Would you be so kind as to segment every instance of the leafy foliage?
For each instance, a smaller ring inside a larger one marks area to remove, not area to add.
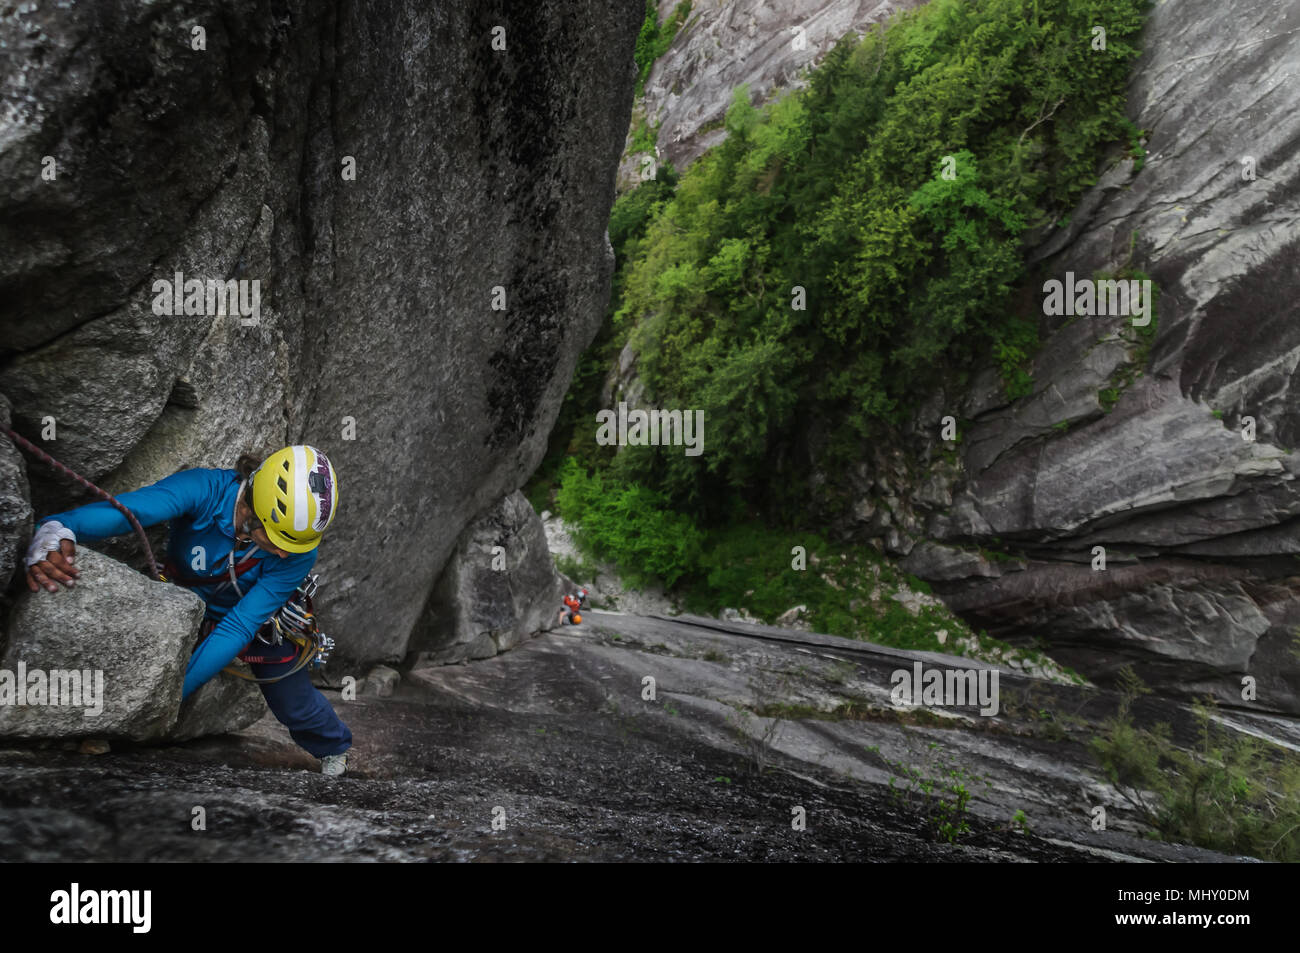
[[[649,76],[655,61],[666,52],[677,32],[689,16],[691,9],[690,0],[678,3],[673,12],[661,26],[658,22],[657,3],[653,0],[646,0],[646,15],[636,41],[634,57],[639,71],[634,94],[639,97],[643,93],[645,81]]]
[[[1149,691],[1127,668],[1121,677],[1121,701],[1116,715],[1092,741],[1090,747],[1112,782],[1141,818],[1164,839],[1277,861],[1300,861],[1300,761],[1295,754],[1263,741],[1231,731],[1215,723],[1210,705],[1197,707],[1198,744],[1188,750],[1173,744],[1169,725],[1160,724],[1148,729],[1135,726],[1132,715],[1133,701]]]
[[[701,535],[688,518],[668,511],[661,493],[634,485],[614,485],[597,473],[589,474],[571,457],[561,474],[562,485],[556,498],[560,513],[568,518],[580,513],[576,536],[578,544],[595,556],[615,562],[626,579],[634,585],[642,585],[656,578],[670,586],[697,561]]]
[[[926,763],[918,766],[881,757],[891,771],[889,785],[892,799],[899,807],[921,813],[925,820],[924,828],[929,838],[953,844],[972,832],[969,808],[973,787],[981,781],[987,790],[993,786],[989,780],[945,759],[940,752],[938,742],[928,744]],[[1025,819],[1022,811],[1013,822],[1023,826]]]
[[[830,477],[818,492],[833,496],[838,475],[863,446],[905,422],[921,398],[982,360],[996,362],[1013,397],[1028,392],[1027,362],[1037,344],[1037,318],[1013,308],[1013,292],[1025,280],[1022,246],[1029,231],[1065,216],[1094,177],[1104,146],[1132,139],[1122,97],[1145,0],[936,0],[860,40],[842,40],[813,74],[809,88],[756,109],[742,86],[726,114],[727,139],[684,172],[671,200],[658,205],[621,274],[615,333],[631,336],[649,398],[659,406],[704,409],[709,437],[703,458],[632,450],[618,455],[626,479],[657,488],[707,521],[731,519],[741,494],[751,510],[805,512],[812,470]],[[1091,27],[1107,24],[1107,50],[1091,49]],[[639,48],[652,49],[648,27]],[[800,288],[807,307],[795,308]]]

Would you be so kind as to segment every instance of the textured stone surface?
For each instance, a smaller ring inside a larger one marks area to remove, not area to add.
[[[923,541],[912,549],[908,556],[899,563],[905,570],[930,581],[946,581],[976,577],[997,577],[1002,575],[1003,569],[979,553],[954,547],[939,545],[929,541]]]
[[[191,697],[181,704],[176,725],[167,734],[167,741],[179,741],[239,731],[255,723],[269,711],[259,686],[254,683],[223,672],[200,687]],[[251,675],[250,667],[237,660],[233,665]]]
[[[342,660],[397,660],[461,531],[472,518],[522,484],[536,466],[576,361],[606,307],[612,258],[605,233],[617,160],[628,126],[633,73],[632,50],[643,8],[636,0],[561,0],[474,5],[401,0],[326,3],[192,2],[19,5],[0,8],[0,43],[12,68],[0,94],[0,248],[0,326],[0,391],[12,401],[17,428],[33,436],[46,413],[58,418],[54,455],[113,490],[131,489],[184,467],[229,465],[239,452],[307,441],[327,451],[340,474],[340,511],[320,554],[321,606]],[[186,277],[260,280],[260,323],[245,327],[236,316],[155,317],[151,284],[180,270]],[[39,514],[85,500],[44,478],[33,492]],[[39,178],[44,155],[55,156],[59,175],[52,183]],[[207,51],[189,48],[194,26],[206,29]],[[505,27],[506,50],[491,48],[496,26]],[[505,290],[505,311],[491,308],[497,286]],[[356,180],[341,177],[346,158],[355,160]]]
[[[522,493],[517,491],[484,513],[465,530],[434,591],[412,647],[424,661],[439,663],[489,657],[512,647],[538,631],[554,627],[564,594],[564,585],[552,562],[543,523]]]
[[[203,614],[203,602],[195,595],[173,585],[155,582],[125,566],[82,546],[76,552],[80,576],[73,588],[20,594],[10,614],[7,640],[0,661],[0,669],[16,674],[20,661],[30,670],[102,671],[103,713],[87,718],[84,705],[0,705],[0,735],[11,737],[72,737],[125,738],[137,741],[161,739],[176,721],[186,661]]]
[[[205,684],[182,705],[180,699],[185,664],[196,639],[204,605],[196,596],[177,586],[154,582],[116,561],[82,545],[76,553],[81,575],[73,589],[19,595],[7,621],[8,633],[0,668],[15,673],[20,660],[31,669],[101,670],[103,674],[103,713],[84,718],[84,707],[0,707],[0,735],[15,737],[120,737],[137,741],[182,740],[242,730],[267,713],[261,691],[255,684],[223,674]]]
[[[401,677],[398,671],[387,666],[376,666],[367,674],[364,685],[364,693],[381,697],[388,697],[392,695],[394,689],[400,681]]]
[[[32,528],[32,508],[30,503],[25,465],[21,452],[6,435],[0,434],[0,593],[4,590],[18,567],[24,563],[23,559]],[[0,393],[0,431],[10,426],[8,401]]]
[[[990,578],[978,560],[936,559],[928,548],[913,564],[968,620],[1006,638],[1040,636],[1083,674],[1104,680],[1125,662],[1166,691],[1201,694],[1240,704],[1243,676],[1258,679],[1260,705],[1300,712],[1300,662],[1288,651],[1300,592],[1294,556],[1300,554],[1299,411],[1292,383],[1300,360],[1300,157],[1295,149],[1300,96],[1300,10],[1285,0],[1263,0],[1232,8],[1206,0],[1153,7],[1129,91],[1130,116],[1148,135],[1145,168],[1117,157],[1070,218],[1032,257],[1042,278],[1140,267],[1159,285],[1158,331],[1148,368],[1133,368],[1137,343],[1123,318],[1046,319],[1048,336],[1034,363],[1035,394],[1009,405],[990,373],[967,393],[961,413],[968,421],[952,510],[931,514],[926,529],[939,542],[1013,549],[1031,559],[1025,571]],[[1113,386],[1120,394],[1112,411],[1105,412],[1099,393]],[[1107,569],[1095,572],[1090,566],[1097,545],[1106,549]],[[1243,416],[1255,418],[1256,440],[1242,440]],[[1242,179],[1244,156],[1257,162],[1257,179]],[[1123,385],[1125,365],[1137,373]]]
[[[939,710],[922,721],[891,705],[892,672],[913,664],[966,667],[969,661],[781,629],[707,620],[640,618],[596,611],[580,631],[557,630],[483,663],[418,669],[388,697],[327,695],[357,735],[343,781],[320,777],[320,763],[294,744],[270,714],[241,734],[183,745],[114,750],[94,759],[64,751],[0,746],[0,855],[8,861],[365,861],[676,860],[1004,862],[1008,861],[1226,861],[1224,855],[1141,836],[1140,817],[1103,775],[1088,744],[1120,704],[1116,692],[1040,681],[1003,669],[999,714],[980,718],[972,708]],[[940,781],[951,764],[977,777],[964,816],[974,830],[951,844],[925,833],[937,820],[931,803],[897,796],[899,763]],[[1165,723],[1180,746],[1200,744],[1190,704],[1148,696],[1133,705],[1142,724]],[[1223,720],[1230,729],[1296,747],[1300,734],[1296,721],[1239,710]],[[196,802],[207,807],[208,831],[197,837],[186,823],[162,824],[159,817],[189,818]],[[789,805],[805,805],[811,822],[803,835],[790,837]],[[869,718],[800,717],[847,703]],[[1095,831],[1080,804],[1106,806],[1107,829]],[[507,814],[504,829],[490,830],[490,807],[500,804]],[[776,720],[753,713],[769,705],[790,711]],[[647,674],[658,684],[656,700],[641,697]],[[1007,823],[1017,810],[1028,816],[1026,832]]]
[[[921,5],[919,0],[711,0],[692,3],[691,17],[653,68],[645,86],[644,105],[647,122],[660,124],[658,143],[660,155],[680,171],[725,137],[722,121],[736,87],[748,82],[752,102],[765,102],[781,89],[801,87],[807,69],[819,61],[846,33],[861,33],[900,10]],[[660,21],[670,16],[678,0],[659,0]],[[630,180],[639,167],[633,161],[620,171],[620,179]],[[801,50],[795,47],[796,28],[802,29],[805,42]]]

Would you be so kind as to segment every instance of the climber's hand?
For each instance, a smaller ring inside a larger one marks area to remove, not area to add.
[[[60,550],[50,550],[45,559],[31,565],[27,571],[27,586],[33,592],[37,592],[42,586],[52,593],[58,590],[55,581],[61,582],[66,587],[71,588],[80,571],[73,565],[75,557],[75,544],[69,539],[60,540]]]

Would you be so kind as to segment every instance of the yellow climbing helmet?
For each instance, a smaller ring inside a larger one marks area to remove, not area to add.
[[[307,445],[293,445],[271,454],[249,477],[253,509],[272,544],[291,553],[304,553],[316,548],[323,533],[336,515],[338,503],[338,484],[335,472],[327,457],[317,449]]]

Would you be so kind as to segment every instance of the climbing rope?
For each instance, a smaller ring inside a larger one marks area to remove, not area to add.
[[[132,511],[120,502],[112,495],[78,474],[11,429],[6,428],[5,432],[16,445],[26,450],[35,457],[101,497],[108,502],[125,516],[139,538],[147,558],[150,574],[154,578],[160,581],[165,581],[160,567],[155,560],[153,552],[144,529]]]

